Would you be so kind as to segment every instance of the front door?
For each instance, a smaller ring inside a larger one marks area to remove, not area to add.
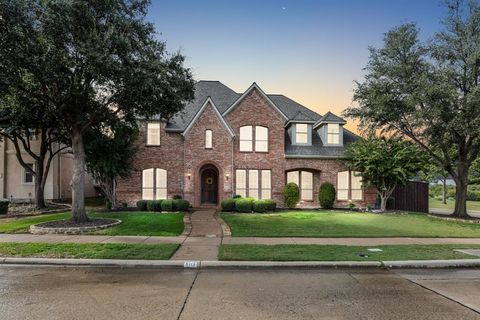
[[[212,168],[208,168],[202,171],[201,180],[201,204],[209,204],[216,205],[218,202],[218,174],[216,170]]]

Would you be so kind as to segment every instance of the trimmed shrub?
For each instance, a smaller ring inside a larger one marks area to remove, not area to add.
[[[146,211],[147,209],[147,200],[140,200],[138,201],[137,201],[136,205],[139,211]]]
[[[241,198],[241,195],[235,195],[234,194],[233,199],[236,199]]]
[[[4,215],[7,214],[9,205],[9,200],[7,199],[0,199],[0,215]]]
[[[277,206],[277,204],[275,200],[269,199],[267,200],[263,200],[266,202],[267,206],[267,211],[275,211]]]
[[[162,199],[158,200],[153,200],[153,211],[160,212],[162,211],[162,207],[161,205],[164,200],[160,200]]]
[[[181,195],[176,194],[176,195],[173,196],[173,198],[174,200],[183,199]]]
[[[241,198],[236,200],[235,205],[236,210],[240,212],[252,212],[254,200],[253,198]]]
[[[163,200],[161,204],[161,207],[162,211],[173,211],[173,200],[169,199],[167,200]]]
[[[253,211],[259,213],[263,213],[267,211],[268,210],[268,206],[266,200],[255,200],[253,204]]]
[[[190,205],[189,201],[181,199],[174,199],[173,202],[173,210],[175,211],[179,211],[184,212],[189,210]]]
[[[155,200],[147,200],[147,211],[155,211]]]
[[[292,182],[287,184],[284,188],[284,197],[285,205],[289,208],[295,208],[300,199],[300,191],[298,185]]]
[[[319,202],[321,207],[325,209],[329,209],[333,208],[333,206],[335,199],[335,188],[334,188],[333,184],[326,182],[321,184],[319,192]]]
[[[237,199],[229,198],[231,199],[226,199],[221,202],[221,205],[222,211],[230,212],[235,210],[236,200]]]

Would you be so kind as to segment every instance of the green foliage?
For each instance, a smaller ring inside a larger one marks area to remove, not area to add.
[[[0,199],[0,215],[4,215],[7,214],[9,205],[9,200],[7,199]]]
[[[229,212],[235,211],[236,199],[230,198],[232,199],[226,199],[221,202],[221,205],[222,211]]]
[[[271,212],[276,210],[277,204],[275,200],[271,199],[266,199],[268,200],[263,200],[266,204],[266,208],[268,212]]]
[[[371,132],[382,130],[390,134],[397,134],[409,139],[426,150],[434,161],[455,178],[457,184],[463,191],[457,194],[455,216],[466,216],[466,203],[464,197],[469,176],[469,168],[480,153],[480,107],[480,81],[478,81],[478,61],[480,61],[480,46],[478,26],[480,22],[480,7],[477,1],[445,0],[447,14],[443,20],[444,28],[435,34],[432,40],[424,43],[419,40],[419,30],[415,24],[407,23],[393,29],[385,34],[383,46],[379,48],[371,48],[364,81],[357,84],[353,98],[359,106],[349,108],[344,112],[345,116],[360,120],[360,126]]]
[[[162,211],[173,211],[173,200],[169,199],[162,201],[161,206]]]
[[[147,211],[147,200],[139,200],[138,202],[137,200],[136,207],[137,207],[139,211]]]
[[[366,139],[363,139],[349,145],[345,153],[347,167],[362,173],[362,180],[364,185],[375,187],[381,199],[381,209],[385,211],[386,201],[389,197],[397,185],[404,185],[421,171],[426,162],[427,157],[425,153],[413,144],[401,138],[390,137],[392,138],[370,136]]]
[[[184,212],[189,210],[190,205],[189,201],[181,199],[173,199],[173,210],[175,211],[179,211]]]
[[[252,212],[253,206],[255,199],[251,198],[238,198],[235,203],[235,207],[238,212],[249,213],[247,212]]]
[[[326,182],[321,184],[319,192],[319,202],[321,207],[325,209],[329,209],[333,208],[333,206],[335,199],[335,187],[330,183]]]
[[[299,188],[297,184],[291,182],[287,184],[284,188],[284,197],[285,205],[289,208],[295,208],[300,199],[300,192]]]
[[[270,200],[264,199],[266,200],[258,200],[254,201],[253,206],[253,211],[255,212],[262,213],[270,211],[274,211],[276,208],[276,203],[274,200]]]
[[[241,198],[241,195],[235,195],[234,194],[233,199],[236,199]]]
[[[155,211],[155,206],[156,208],[155,201],[157,200],[148,200],[146,201],[147,205],[147,211]]]
[[[182,199],[182,196],[178,194],[174,195],[173,198],[174,200],[181,199]]]

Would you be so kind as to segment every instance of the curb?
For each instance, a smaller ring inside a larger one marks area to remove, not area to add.
[[[148,268],[165,269],[169,268],[186,269],[296,269],[363,268],[384,268],[388,269],[401,268],[417,268],[422,269],[445,268],[465,268],[480,267],[480,259],[443,260],[399,261],[370,262],[344,261],[320,261],[316,262],[312,261],[283,262],[263,261],[204,261],[172,260],[132,260],[110,259],[66,259],[44,258],[24,258],[9,257],[0,259],[0,266],[17,265],[32,266],[87,267],[104,267],[127,268]]]

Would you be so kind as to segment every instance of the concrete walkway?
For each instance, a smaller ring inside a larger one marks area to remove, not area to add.
[[[277,238],[255,237],[230,237],[228,238],[224,238],[222,242],[224,244],[253,244],[266,245],[289,244],[306,244],[329,245],[367,246],[384,245],[420,244],[480,244],[480,238],[412,238],[396,237],[374,238],[310,238],[288,237]]]
[[[222,240],[222,231],[221,226],[215,217],[215,209],[203,210],[196,211],[192,214],[191,219],[192,229],[190,234],[182,243],[180,247],[171,258],[171,260],[207,260],[214,261],[218,260],[218,250]]]

